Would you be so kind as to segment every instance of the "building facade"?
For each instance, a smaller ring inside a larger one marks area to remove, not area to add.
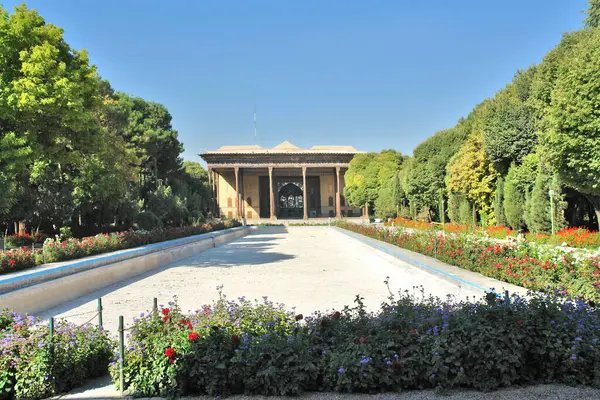
[[[293,219],[359,217],[365,215],[365,209],[349,207],[343,195],[344,175],[353,156],[360,152],[350,146],[314,146],[309,149],[301,149],[286,141],[273,148],[266,149],[259,146],[226,146],[200,155],[207,163],[211,193],[211,210],[213,215],[226,218],[267,219]]]

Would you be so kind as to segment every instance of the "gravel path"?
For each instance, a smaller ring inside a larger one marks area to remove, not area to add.
[[[400,289],[413,291],[413,286],[424,286],[425,294],[443,297],[449,294],[461,297],[482,295],[482,291],[443,279],[374,249],[331,228],[325,227],[262,227],[252,234],[225,245],[206,251],[151,272],[103,289],[45,312],[40,316],[44,318],[51,316],[63,317],[76,323],[82,323],[93,317],[96,307],[96,299],[102,296],[104,309],[104,326],[115,333],[119,315],[124,315],[126,325],[142,312],[150,310],[153,297],[157,297],[160,304],[167,304],[175,294],[183,311],[195,310],[217,298],[216,287],[221,285],[228,298],[245,297],[251,299],[261,299],[266,296],[273,301],[283,303],[290,308],[296,306],[296,312],[308,314],[315,310],[339,310],[354,301],[356,294],[362,295],[369,310],[376,310],[389,294],[383,282],[388,275],[391,279],[390,286],[395,293]]]

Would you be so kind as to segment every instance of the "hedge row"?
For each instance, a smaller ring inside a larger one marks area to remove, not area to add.
[[[64,393],[83,384],[86,380],[107,374],[109,362],[114,361],[116,344],[103,330],[89,325],[79,326],[60,320],[55,326],[54,334],[50,337],[49,326],[37,322],[33,317],[21,315],[0,309],[0,400],[13,399],[40,399]]]
[[[125,388],[136,396],[227,395],[237,394],[294,395],[307,391],[327,391],[375,393],[410,389],[466,387],[486,391],[503,386],[554,382],[600,386],[600,345],[598,341],[600,314],[593,303],[575,302],[553,295],[534,295],[528,300],[514,296],[508,301],[501,300],[492,292],[480,303],[442,301],[400,293],[398,298],[393,297],[375,313],[368,313],[358,295],[355,306],[329,314],[314,313],[310,316],[295,315],[266,300],[262,303],[252,303],[246,300],[226,301],[224,297],[211,306],[205,306],[191,315],[184,315],[174,302],[157,315],[144,315],[134,323],[125,360]],[[116,364],[111,370],[115,385],[119,383],[118,368]]]
[[[227,221],[214,224],[203,224],[195,226],[162,228],[148,231],[141,230],[101,234],[91,237],[85,237],[80,239],[72,238],[66,240],[52,239],[46,239],[42,249],[33,250],[26,248],[10,250],[0,253],[0,274],[26,269],[45,263],[71,260],[83,257],[165,241],[235,227],[241,225],[236,221]]]
[[[558,247],[540,246],[530,242],[512,243],[501,243],[488,239],[464,235],[444,235],[434,232],[380,229],[369,225],[362,225],[340,222],[338,227],[389,243],[400,247],[436,258],[444,262],[506,282],[539,291],[558,290],[567,295],[600,301],[600,254],[581,250],[576,252]]]

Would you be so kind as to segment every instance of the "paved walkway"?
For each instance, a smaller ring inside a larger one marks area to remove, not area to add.
[[[461,297],[482,295],[482,291],[432,274],[349,237],[337,229],[328,227],[260,227],[252,234],[225,245],[206,251],[143,275],[106,288],[43,313],[44,318],[51,316],[64,317],[76,323],[82,323],[93,317],[98,297],[102,297],[104,309],[104,325],[115,333],[119,315],[123,315],[128,326],[139,313],[151,310],[153,296],[163,305],[177,296],[179,304],[184,311],[197,309],[217,298],[216,287],[222,285],[228,298],[245,297],[251,299],[260,299],[264,296],[289,307],[296,306],[297,312],[308,314],[315,310],[338,310],[353,302],[356,294],[363,296],[369,309],[376,310],[389,294],[383,282],[388,275],[391,279],[391,288],[396,293],[399,289],[413,291],[414,286],[423,286],[426,295],[445,296],[449,294]]]

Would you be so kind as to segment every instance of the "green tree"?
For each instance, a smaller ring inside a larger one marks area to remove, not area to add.
[[[504,179],[501,177],[499,177],[496,183],[496,186],[494,202],[494,213],[496,220],[496,226],[506,226],[506,220],[504,210]]]
[[[494,183],[497,177],[497,173],[487,159],[483,147],[483,138],[479,135],[475,134],[469,138],[452,159],[448,166],[447,189],[449,194],[454,193],[464,194],[474,207],[489,216],[493,215],[491,198],[494,192]],[[488,221],[492,222],[491,217]]]
[[[551,225],[550,202],[548,190],[548,180],[543,174],[538,173],[531,193],[531,197],[529,207],[529,211],[527,215],[527,225],[530,231],[537,233],[547,233],[551,231]]]
[[[544,121],[549,128],[541,136],[544,152],[558,173],[562,182],[587,195],[594,207],[600,221],[600,120],[598,116],[600,112],[600,30],[594,28],[572,48],[572,56],[564,59],[559,68],[550,106]]]
[[[586,17],[585,22],[585,26],[594,28],[600,26],[600,0],[589,0],[589,6],[586,12]]]
[[[454,223],[460,223],[460,195],[456,193],[451,193],[448,197],[448,211],[447,211],[450,221]]]
[[[522,159],[532,151],[537,142],[534,110],[527,101],[533,76],[536,69],[532,67],[526,71],[517,73],[512,83],[496,94],[494,98],[487,102],[485,106],[483,128],[485,149],[487,157],[497,171],[505,175],[511,162],[521,163]]]
[[[382,188],[390,183],[398,172],[404,160],[403,155],[393,150],[384,150],[379,153],[366,153],[356,155],[350,163],[349,167],[344,176],[345,182],[344,195],[349,205],[353,207],[363,207],[368,201],[370,209],[374,206]]]

